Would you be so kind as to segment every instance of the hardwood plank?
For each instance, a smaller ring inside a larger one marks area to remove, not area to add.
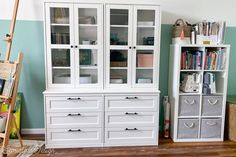
[[[86,148],[64,149],[47,149],[43,148],[31,157],[61,157],[59,156],[66,157],[160,157],[158,156],[165,157],[190,157],[194,156],[215,157],[236,157],[236,142],[228,141],[220,142],[186,143],[173,143],[171,139],[160,139],[160,145],[156,147],[155,146],[129,147],[115,147],[93,148]],[[44,140],[44,135],[27,135],[22,138],[27,139]]]

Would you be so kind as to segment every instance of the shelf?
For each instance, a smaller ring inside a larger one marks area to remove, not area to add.
[[[128,25],[110,25],[110,27],[114,27],[119,28],[119,27],[124,28],[128,27]]]
[[[79,24],[80,27],[97,27],[99,25],[95,24]]]
[[[179,91],[179,95],[201,95],[201,93],[185,93],[181,91]]]
[[[112,16],[128,16],[128,14],[109,14]]]
[[[136,67],[137,70],[153,70],[153,67]]]
[[[222,116],[199,116],[202,118],[222,118]]]
[[[201,72],[203,70],[196,70],[186,69],[182,69],[179,71],[184,72]]]
[[[210,94],[201,94],[204,96],[211,96],[224,95],[223,93],[214,93]]]
[[[129,68],[125,67],[110,67],[110,69],[115,70],[125,70]]]
[[[188,119],[199,118],[199,116],[178,116],[178,119]]]
[[[61,67],[57,66],[59,67],[54,66],[54,67],[51,68],[54,69],[70,69],[72,67]]]
[[[225,72],[225,70],[204,70],[204,72]]]
[[[137,28],[155,28],[155,26],[145,26],[139,25],[141,26],[137,26]]]
[[[62,24],[52,23],[51,26],[70,26],[70,24]]]
[[[80,65],[80,69],[97,69],[97,66],[90,66]]]

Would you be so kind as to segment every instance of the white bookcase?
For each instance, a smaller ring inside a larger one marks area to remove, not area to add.
[[[171,136],[174,142],[185,142],[208,141],[223,141],[224,135],[225,114],[228,71],[230,49],[230,45],[176,45],[170,45],[169,70],[169,94],[171,106]],[[199,85],[199,90],[186,91],[180,88],[183,78],[187,74],[194,74],[199,77],[195,78]],[[208,82],[209,78],[208,75],[214,78],[215,86],[209,86],[212,88],[208,88]],[[189,61],[185,61],[187,57]],[[214,63],[214,57],[216,58]]]
[[[135,1],[127,0],[118,2],[114,0],[82,0],[79,2],[75,0],[66,1],[60,0],[48,0],[44,2],[45,14],[45,55],[46,89],[44,92],[45,112],[45,139],[47,148],[95,147],[110,146],[158,145],[159,117],[159,67],[160,45],[160,6],[151,0],[139,0]]]

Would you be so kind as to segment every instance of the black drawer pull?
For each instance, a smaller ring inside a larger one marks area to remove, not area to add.
[[[138,99],[138,97],[126,97],[126,99]]]
[[[130,113],[132,112],[127,112],[124,114],[129,115],[138,115],[138,113],[136,112]]]
[[[135,128],[131,129],[127,128],[124,130],[129,131],[135,131],[139,129]]]
[[[81,132],[81,129],[76,129],[78,130],[74,129],[76,130],[70,129],[69,128],[68,132]]]
[[[79,98],[67,98],[67,100],[81,100],[81,98],[77,97]]]
[[[66,116],[81,116],[81,114],[79,113],[75,114],[69,114]]]

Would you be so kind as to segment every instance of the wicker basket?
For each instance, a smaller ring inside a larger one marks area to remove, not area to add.
[[[229,102],[227,105],[227,130],[228,130],[227,132],[229,140],[236,141],[236,104],[233,104]]]
[[[185,37],[190,38],[191,34],[191,29],[192,29],[191,25],[186,22],[182,19],[177,19],[174,25],[173,26],[172,34],[172,38],[176,38],[181,37],[181,34],[183,30],[184,36]]]

